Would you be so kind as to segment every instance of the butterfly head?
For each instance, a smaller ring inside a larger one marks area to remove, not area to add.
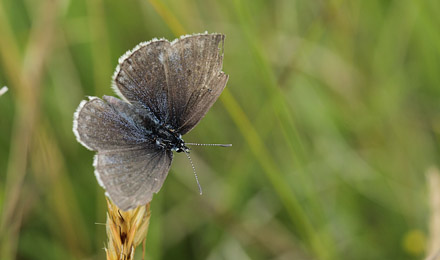
[[[183,152],[188,153],[190,149],[184,145],[184,142],[183,145],[178,147],[174,148],[177,153],[179,153]]]
[[[177,152],[178,153],[183,153],[181,152],[189,153],[190,149],[185,145],[185,142],[181,139],[180,135],[178,139],[177,137],[177,142],[175,142],[173,147],[172,150]]]

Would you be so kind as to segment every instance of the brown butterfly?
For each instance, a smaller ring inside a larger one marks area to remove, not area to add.
[[[229,76],[222,71],[224,34],[204,34],[184,36],[171,42],[161,39],[141,43],[121,57],[113,77],[113,88],[121,99],[105,95],[102,100],[94,96],[82,101],[74,114],[74,123],[73,130],[79,142],[87,148],[97,152],[94,159],[95,174],[99,183],[106,191],[111,200],[122,210],[128,210],[150,202],[153,194],[158,192],[162,186],[170,168],[174,151],[188,154],[189,149],[181,137],[196,126],[221,94],[226,85]]]

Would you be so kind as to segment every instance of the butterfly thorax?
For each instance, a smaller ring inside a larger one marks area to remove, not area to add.
[[[168,127],[162,125],[155,129],[153,136],[153,140],[157,146],[158,146],[163,149],[170,150],[178,152],[188,152],[189,148],[185,146],[185,143],[180,134]]]

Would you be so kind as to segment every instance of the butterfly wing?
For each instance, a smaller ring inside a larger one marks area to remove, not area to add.
[[[145,204],[151,201],[153,194],[158,192],[162,186],[166,178],[171,165],[172,157],[172,152],[165,150],[158,150],[140,146],[133,149],[107,151],[98,153],[95,157],[94,163],[95,169],[95,175],[99,178],[101,185],[105,187],[108,195],[115,204],[121,209],[125,211]]]
[[[112,97],[104,96],[104,100],[94,97],[87,101],[81,102],[74,117],[74,132],[79,142],[91,150],[98,151],[94,163],[96,177],[100,185],[105,188],[109,196],[116,205],[124,211],[147,203],[152,199],[153,193],[157,193],[161,187],[168,173],[172,159],[172,152],[158,148],[148,137],[154,124],[149,112],[143,108]]]
[[[147,142],[146,135],[148,128],[148,120],[145,124],[141,123],[149,118],[139,109],[137,109],[133,106],[114,97],[104,97],[104,100],[94,97],[90,97],[90,100],[83,100],[80,104],[74,116],[74,125],[73,129],[78,141],[90,150],[99,151],[119,149],[129,148]]]
[[[172,116],[176,119],[177,131],[182,134],[189,132],[204,116],[220,95],[227,83],[228,76],[222,72],[223,53],[224,35],[218,34],[205,34],[181,38],[174,43],[169,51],[167,63],[172,84],[169,85],[169,96],[172,101]]]
[[[168,125],[181,134],[187,133],[200,121],[222,92],[228,79],[227,75],[222,72],[224,34],[202,34],[183,37],[170,43],[165,40],[159,40],[142,43],[121,57],[120,63],[114,75],[114,89],[122,97],[131,102],[140,102],[155,115],[158,120]]]

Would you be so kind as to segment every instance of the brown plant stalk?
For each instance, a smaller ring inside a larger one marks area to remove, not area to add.
[[[426,260],[436,260],[440,259],[440,170],[436,167],[432,167],[428,169],[426,176],[428,184],[429,198],[431,213],[430,217],[429,230],[428,246],[427,251],[427,255]]]
[[[135,248],[144,241],[146,237],[149,225],[150,213],[150,203],[143,206],[140,206],[135,209],[127,211],[122,211],[108,199],[107,200],[108,211],[107,215],[106,230],[108,238],[108,244],[106,250],[107,260],[129,260],[134,259]]]

